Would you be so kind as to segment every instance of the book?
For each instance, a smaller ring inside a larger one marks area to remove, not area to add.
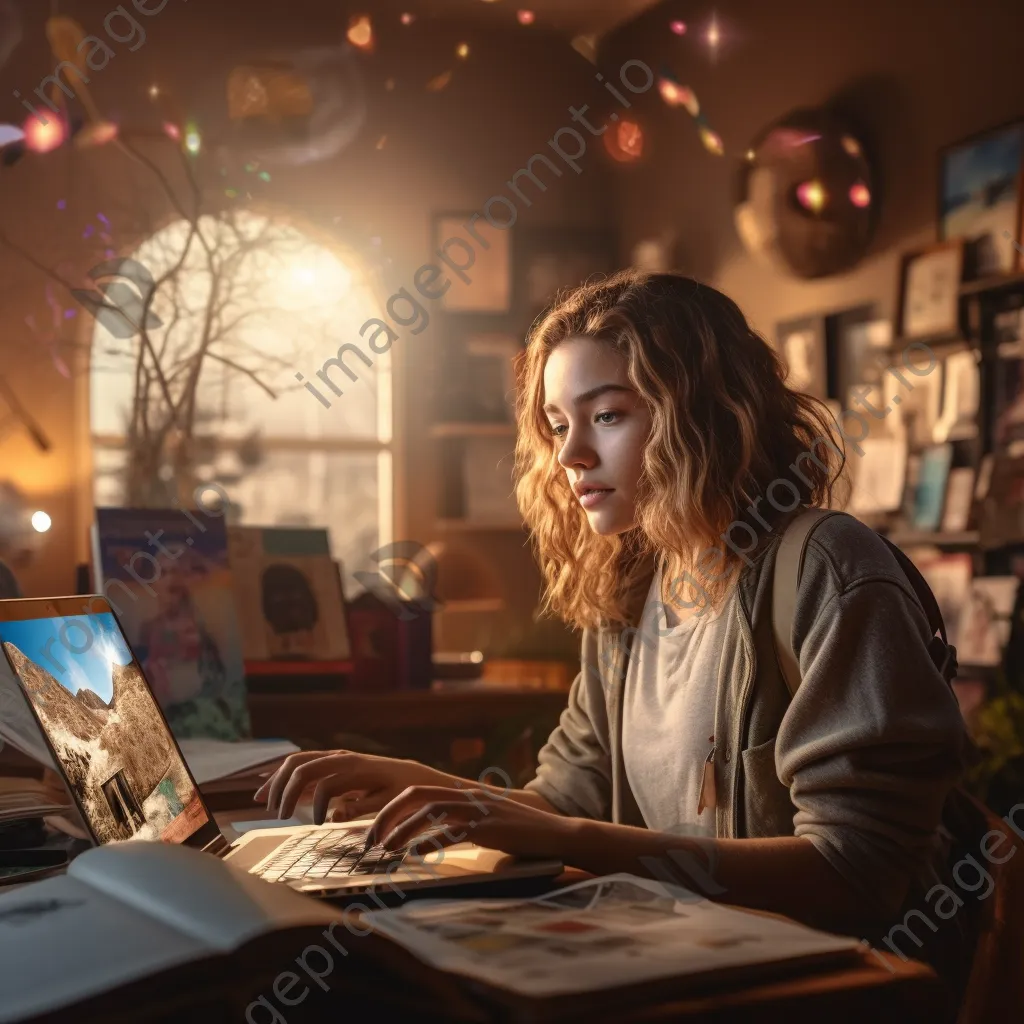
[[[231,1000],[235,1013],[229,1019],[245,1020],[245,1005],[265,993],[272,998],[274,976],[295,965],[310,942],[345,959],[322,934],[340,919],[338,909],[232,867],[217,858],[180,844],[122,842],[89,849],[72,860],[65,873],[0,893],[0,934],[4,947],[4,991],[0,1006],[0,1023],[27,1020],[75,1007],[75,1020],[148,1019],[158,1007],[206,1007]],[[359,941],[345,929],[335,925],[329,936],[343,946]],[[327,961],[307,956],[312,971],[320,971]]]
[[[331,557],[327,529],[232,526],[228,528],[229,555],[242,634],[244,661],[256,663],[277,660],[344,661],[351,655],[339,569]]]
[[[0,935],[10,931],[18,940],[6,942],[0,1024],[47,1018],[82,1021],[148,1019],[151,1013],[217,1008],[217,1019],[289,1020],[289,1008],[306,999],[327,1018],[324,993],[337,993],[332,1010],[365,1011],[430,1009],[432,1020],[563,1020],[567,1009],[601,1008],[634,1007],[709,986],[721,987],[861,959],[859,939],[826,934],[778,917],[722,907],[675,886],[623,874],[595,878],[533,899],[416,900],[396,910],[344,910],[249,874],[207,854],[179,845],[118,843],[85,851],[63,873],[0,895]]]
[[[222,518],[184,510],[98,508],[93,531],[93,558],[96,589],[108,598],[177,739],[200,736],[228,740],[248,739],[250,732],[242,648],[228,557],[227,532]]]

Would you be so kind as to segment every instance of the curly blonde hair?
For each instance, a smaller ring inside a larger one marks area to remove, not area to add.
[[[703,587],[706,600],[719,605],[735,573],[752,549],[722,548],[723,533],[735,525],[756,523],[759,540],[793,510],[793,501],[781,512],[773,497],[771,507],[758,509],[758,502],[777,481],[785,481],[803,505],[829,506],[846,460],[831,414],[819,400],[785,387],[785,366],[766,340],[752,329],[735,303],[719,291],[685,276],[627,270],[569,292],[535,323],[517,370],[516,496],[532,538],[545,585],[541,613],[554,613],[579,629],[629,621],[646,591],[656,558],[664,558],[664,579],[690,579],[707,548],[719,550],[721,562]],[[543,371],[549,355],[564,339],[586,336],[612,346],[626,361],[630,382],[652,414],[652,429],[645,449],[637,501],[636,528],[618,536],[600,536],[591,529],[560,464],[544,406]]]

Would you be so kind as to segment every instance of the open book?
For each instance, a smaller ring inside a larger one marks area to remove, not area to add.
[[[613,1007],[645,1005],[709,986],[744,983],[815,965],[857,958],[859,941],[821,933],[782,919],[718,906],[680,888],[623,874],[591,880],[535,899],[415,900],[396,910],[346,911],[246,873],[208,854],[172,844],[125,842],[90,849],[71,862],[65,874],[0,893],[0,947],[4,952],[0,1024],[74,1014],[76,1021],[146,1019],[155,1006],[166,1016],[173,1009],[223,1007],[226,1019],[290,1020],[287,1000],[308,991],[308,1011],[318,1002],[328,1020],[339,1012],[405,1010],[404,1017],[430,1004],[448,1021],[488,1021],[511,1012],[520,1020],[553,1020],[592,1003],[604,1016]]]
[[[167,1007],[186,997],[195,1005],[228,1002],[236,1012],[264,990],[271,994],[275,977],[285,969],[297,970],[296,959],[313,942],[340,961],[346,958],[325,935],[343,947],[357,941],[340,923],[340,910],[234,868],[212,856],[179,845],[125,842],[90,849],[72,861],[65,874],[0,893],[0,946],[3,950],[3,993],[0,1002],[0,1023],[23,1021],[76,1005],[75,1019],[107,1019],[107,1013],[145,1020],[153,1007]],[[326,959],[307,956],[311,971],[324,973]],[[244,968],[230,957],[244,953]]]

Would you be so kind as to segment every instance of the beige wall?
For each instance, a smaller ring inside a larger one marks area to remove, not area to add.
[[[411,282],[414,269],[431,258],[430,217],[435,210],[478,210],[563,125],[569,122],[568,106],[606,99],[587,63],[563,40],[540,32],[485,33],[423,18],[412,31],[381,33],[375,56],[361,59],[369,98],[369,116],[361,138],[335,159],[301,168],[276,170],[266,196],[357,245],[380,235],[401,283]],[[75,514],[76,478],[87,421],[87,382],[63,380],[25,331],[25,315],[48,316],[42,276],[0,248],[0,355],[5,373],[53,440],[53,452],[43,456],[19,431],[0,438],[0,474],[24,488],[33,503],[49,511],[55,524],[33,564],[20,572],[27,592],[36,595],[70,592],[75,561],[84,550],[87,504]],[[152,80],[173,91],[186,111],[214,128],[223,117],[226,73],[232,64],[276,47],[326,45],[343,38],[346,15],[337,5],[297,0],[286,23],[275,5],[245,5],[244,24],[236,7],[170,5],[149,23],[146,46],[132,55],[124,48],[93,81],[93,94],[104,110],[119,109],[128,117],[149,118],[145,89]],[[64,152],[26,159],[1,172],[0,225],[51,265],[66,258],[75,263],[79,275],[94,261],[79,233],[96,212],[98,199],[113,189],[107,157],[84,158]],[[433,323],[429,331],[395,342],[395,416],[405,442],[401,454],[408,471],[397,494],[396,528],[401,536],[425,542],[431,539],[436,452],[426,436],[437,338]],[[606,157],[592,144],[578,176],[568,170],[520,214],[519,225],[608,225],[613,220]],[[54,62],[46,53],[40,23],[26,30],[31,41],[0,74],[0,97],[31,87]],[[506,570],[516,576],[518,628],[527,626],[533,598],[518,582],[530,556],[513,537]],[[87,30],[99,25],[110,4],[87,0],[77,13]],[[424,83],[449,67],[456,75],[443,93],[426,92]],[[468,39],[472,58],[463,65],[453,56],[456,43]],[[21,109],[13,98],[0,119],[17,119]],[[73,205],[61,215],[56,211],[57,199],[68,197]],[[382,85],[391,76],[397,85],[390,93]],[[388,139],[382,151],[374,146],[382,134]]]
[[[652,91],[639,108],[647,136],[649,158],[617,179],[617,211],[626,247],[671,225],[679,233],[678,266],[711,282],[734,298],[763,333],[773,337],[775,323],[805,313],[828,312],[876,301],[882,316],[894,315],[899,253],[936,239],[938,148],[996,124],[1024,115],[1024,68],[1019,50],[1024,33],[1024,5],[998,0],[865,0],[779,0],[738,0],[718,7],[723,43],[717,64],[709,62],[707,46],[697,36],[698,20],[682,40],[667,31],[668,5],[662,4],[611,40],[609,60],[641,55],[656,69],[667,63],[696,92],[708,121],[725,141],[725,157],[712,156],[701,147],[693,121],[683,109],[669,110]],[[749,143],[765,125],[796,107],[819,105],[837,96],[845,96],[876,150],[882,188],[882,217],[872,252],[854,271],[815,282],[800,281],[756,263],[743,249],[732,223],[734,176]]]

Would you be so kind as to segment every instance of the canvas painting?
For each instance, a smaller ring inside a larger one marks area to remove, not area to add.
[[[1013,244],[1019,225],[1021,171],[1024,160],[1024,121],[992,131],[949,148],[942,157],[940,236],[945,239],[964,238],[973,251],[975,272],[978,276],[1011,272],[1016,264],[1017,253]]]

